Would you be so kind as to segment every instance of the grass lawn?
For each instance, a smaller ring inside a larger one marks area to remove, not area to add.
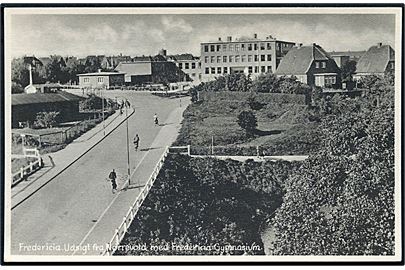
[[[30,157],[27,157],[23,158],[12,158],[12,173],[18,172],[21,168],[21,167],[25,167],[25,166],[29,165],[30,162],[32,162],[36,161],[36,158]]]
[[[253,148],[259,146],[268,154],[278,155],[289,154],[308,154],[316,149],[318,143],[318,123],[312,122],[308,119],[308,109],[306,105],[287,103],[280,104],[274,103],[267,103],[259,99],[262,104],[260,109],[254,110],[258,123],[257,132],[252,136],[247,135],[245,131],[237,124],[237,117],[241,111],[252,110],[245,97],[238,98],[234,92],[232,99],[221,98],[217,99],[205,100],[197,104],[191,104],[184,113],[183,125],[175,145],[189,145],[200,147],[207,147],[211,145],[212,135],[214,138],[214,146],[245,147]]]

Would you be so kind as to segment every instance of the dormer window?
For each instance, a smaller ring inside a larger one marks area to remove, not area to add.
[[[320,68],[320,62],[315,62],[315,66],[316,68]]]
[[[326,62],[321,62],[321,66],[322,68],[326,68]]]

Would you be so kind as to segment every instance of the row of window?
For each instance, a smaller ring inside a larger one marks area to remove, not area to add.
[[[259,44],[257,43],[243,43],[239,44],[226,44],[208,45],[204,45],[204,52],[210,52],[229,51],[254,51],[258,50],[259,46]],[[271,43],[260,43],[260,51],[261,50],[271,50],[272,46],[271,47]]]
[[[204,45],[204,52],[210,52],[229,51],[257,51],[260,47],[260,50],[269,50],[273,49],[271,43],[267,43],[261,42],[263,43],[251,43],[229,44],[218,44]],[[292,44],[282,43],[278,43],[278,45],[279,49],[287,47],[291,47],[294,45]]]
[[[104,77],[97,77],[97,82],[99,83],[103,83],[104,81]],[[89,83],[90,82],[90,78],[86,77],[84,78],[83,79],[84,84],[85,83]]]
[[[273,55],[270,54],[266,55],[255,55],[249,55],[221,56],[214,56],[208,57],[210,56],[205,56],[204,61],[206,63],[221,63],[221,62],[225,63],[230,62],[228,63],[237,62],[258,62],[260,57],[260,61],[272,61],[272,56]]]
[[[208,68],[209,67],[205,68],[205,74],[228,74],[228,67],[214,67]],[[267,70],[266,71],[266,66],[261,66],[259,70],[259,66],[249,66],[248,68],[248,72],[249,74],[254,73],[258,73],[272,72],[272,68],[271,66],[267,66]],[[229,70],[231,70],[230,68]]]
[[[318,68],[326,68],[326,62],[322,61],[323,62],[315,62],[315,67]]]
[[[190,69],[190,63],[184,63],[184,66],[183,66],[183,63],[178,63],[178,67],[181,69],[183,69],[183,68],[184,67],[184,69],[189,69]],[[192,62],[194,63],[191,63],[191,69],[194,69],[196,68],[196,63]],[[200,63],[199,66],[200,68]]]

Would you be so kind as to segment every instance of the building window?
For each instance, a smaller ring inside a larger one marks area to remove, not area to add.
[[[241,51],[245,51],[246,47],[246,44],[241,44]]]
[[[258,44],[256,43],[254,43],[254,50],[256,51],[258,48]]]
[[[201,68],[201,62],[198,62],[198,67]]]
[[[89,78],[84,78],[84,83],[86,83],[90,82]]]
[[[260,55],[261,61],[265,61],[265,55],[261,55],[261,57]]]
[[[235,57],[235,62],[239,62],[240,58],[239,54],[238,56],[237,54]]]
[[[209,50],[209,46],[208,45],[204,45],[204,52],[208,52]]]
[[[185,69],[189,69],[189,63],[185,63]]]
[[[217,73],[220,74],[221,74],[221,67],[217,67]]]
[[[241,60],[241,62],[246,62],[246,55],[242,55]]]
[[[220,51],[221,50],[221,46],[219,45],[217,45],[217,51]]]
[[[211,69],[211,74],[215,74],[215,68],[213,66]]]
[[[210,47],[210,51],[213,52],[215,51],[215,45],[211,45]]]
[[[260,48],[261,50],[265,50],[265,43],[260,43]]]
[[[229,62],[233,62],[233,56],[229,56]]]
[[[215,57],[213,56],[211,56],[211,63],[215,63]]]
[[[194,77],[196,76],[196,73],[192,73],[191,76]]]
[[[194,69],[196,68],[196,67],[195,63],[193,62],[191,66],[193,70]]]
[[[252,55],[248,55],[248,62],[252,62],[253,58]]]
[[[272,61],[271,54],[268,54],[267,57],[267,61]]]
[[[239,51],[239,44],[235,44],[235,51]]]
[[[315,66],[316,68],[320,68],[320,62],[315,62]]]
[[[326,68],[326,62],[321,62],[322,68]]]
[[[206,55],[204,60],[206,64],[207,62],[208,64],[209,59],[208,55],[207,57]]]
[[[217,56],[217,63],[220,63],[221,61],[221,56]]]
[[[336,77],[334,76],[326,76],[325,79],[325,85],[332,85],[336,84]]]
[[[207,68],[209,67],[205,68],[205,74],[209,74],[209,68]]]
[[[226,67],[223,68],[223,73],[226,74],[228,73],[228,68]]]
[[[104,82],[104,78],[102,77],[98,77],[97,79],[98,83],[103,83]]]
[[[248,51],[252,51],[252,44],[248,44]]]
[[[254,61],[257,62],[258,60],[258,55],[255,55],[254,57]]]
[[[272,73],[272,66],[268,66],[267,68],[267,72],[270,73]]]
[[[229,46],[229,51],[233,51],[233,45],[231,43]]]
[[[250,75],[253,71],[253,68],[254,67],[250,66],[248,68],[248,72]]]
[[[227,61],[227,56],[223,56],[223,62],[226,63]]]
[[[179,68],[182,69],[183,68],[183,64],[181,63],[179,63]]]
[[[255,73],[259,73],[259,67],[257,66],[255,66]]]
[[[261,73],[265,73],[266,72],[265,69],[266,67],[265,66],[261,66]]]
[[[227,45],[225,44],[222,45],[222,50],[225,51],[227,50]]]
[[[271,50],[271,43],[267,43],[267,50]]]

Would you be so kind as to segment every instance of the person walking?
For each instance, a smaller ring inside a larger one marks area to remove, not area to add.
[[[112,169],[112,170],[109,175],[109,178],[111,182],[112,186],[112,192],[114,195],[117,190],[117,185],[116,180],[117,176],[115,170],[116,169]]]
[[[138,134],[136,134],[134,138],[133,142],[135,146],[135,150],[138,151],[139,143],[140,140]]]
[[[154,120],[155,126],[158,126],[159,124],[158,117],[156,113],[154,115]]]

